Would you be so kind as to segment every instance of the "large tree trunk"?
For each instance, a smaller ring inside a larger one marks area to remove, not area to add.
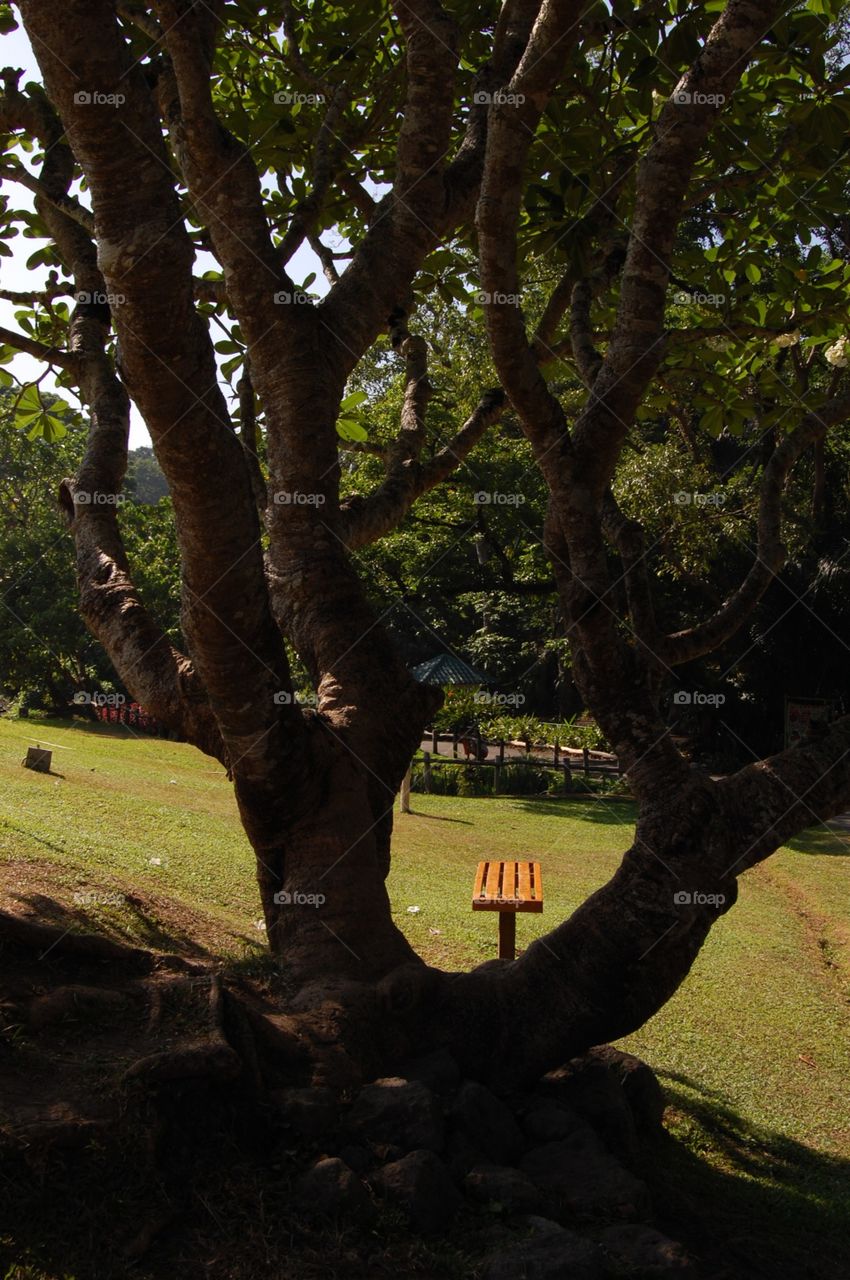
[[[393,187],[379,202],[348,267],[319,306],[279,306],[295,289],[265,212],[263,185],[249,150],[221,126],[212,97],[217,7],[158,0],[156,57],[143,69],[109,0],[21,0],[20,8],[44,76],[47,97],[8,91],[2,113],[44,144],[41,198],[52,237],[79,292],[106,294],[109,307],[77,306],[61,363],[75,375],[91,411],[90,443],[80,476],[63,487],[63,504],[75,539],[84,613],[128,688],[162,721],[227,766],[256,864],[269,944],[284,966],[287,1010],[364,1070],[429,1043],[449,1044],[470,1074],[521,1078],[642,1025],[680,985],[712,924],[736,900],[737,875],[814,818],[828,818],[847,802],[850,728],[841,722],[821,740],[715,783],[682,759],[659,712],[659,691],[676,667],[724,642],[743,623],[782,561],[781,494],[791,466],[849,406],[837,395],[783,436],[764,467],[756,560],[738,591],[703,624],[666,636],[658,629],[640,526],[620,513],[611,490],[620,451],[661,356],[669,263],[691,176],[721,109],[775,16],[773,0],[731,0],[661,114],[636,178],[628,251],[608,254],[588,279],[566,274],[553,293],[536,343],[529,340],[520,308],[497,301],[520,293],[518,240],[527,154],[581,29],[582,6],[571,0],[505,3],[478,84],[511,90],[503,104],[471,104],[453,160],[455,25],[436,0],[402,0],[395,6],[406,77]],[[515,962],[492,961],[469,974],[442,974],[423,965],[394,924],[386,890],[394,798],[438,696],[414,683],[366,597],[349,552],[392,528],[424,490],[445,478],[501,413],[507,396],[519,418],[551,496],[544,537],[567,626],[576,685],[626,767],[638,801],[636,840],[612,880]],[[425,345],[406,328],[411,287],[428,254],[470,219],[478,192],[477,231],[489,342],[503,391],[487,394],[448,447],[421,463],[429,389]],[[92,505],[85,491],[119,492],[125,471],[130,400],[144,416],[173,498],[183,572],[183,619],[189,654],[178,654],[148,617],[131,579],[113,506]],[[341,502],[337,416],[350,372],[383,331],[404,360],[406,388],[398,441],[389,452],[385,481],[369,497]],[[268,505],[218,386],[213,343],[195,304],[194,244],[172,167],[176,166],[224,275],[228,303],[250,350],[251,382],[262,402],[268,449]],[[588,391],[573,423],[542,373],[541,350],[569,306],[573,359]],[[593,296],[620,274],[618,309],[604,356],[593,347]],[[302,711],[294,696],[285,641],[295,649],[317,689],[317,711]],[[620,178],[586,221],[603,233],[613,222]],[[79,172],[92,207],[83,218],[67,192]],[[106,351],[112,328],[121,352],[114,363]]]

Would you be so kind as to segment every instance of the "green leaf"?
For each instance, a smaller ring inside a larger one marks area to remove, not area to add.
[[[357,408],[368,400],[368,394],[362,390],[356,390],[342,400],[340,406],[341,411]]]
[[[343,439],[352,442],[363,442],[368,440],[368,433],[364,427],[354,419],[349,417],[338,417],[336,425],[337,433]]]

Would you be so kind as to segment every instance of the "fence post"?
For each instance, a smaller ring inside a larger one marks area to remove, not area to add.
[[[430,794],[431,790],[431,753],[427,751],[423,753],[423,788],[425,793]]]
[[[590,776],[590,753],[588,748],[584,746],[583,751],[584,774],[588,777]]]
[[[453,735],[452,748],[452,754],[454,759],[458,759],[458,735],[456,731]]]
[[[557,767],[559,763],[559,742],[556,736],[554,743],[553,760],[555,767]]]
[[[499,765],[502,766],[504,765],[505,752],[505,742],[503,738],[501,738],[499,746]]]
[[[408,768],[402,781],[400,792],[400,811],[403,813],[410,813],[411,768]]]
[[[437,728],[435,727],[432,732],[432,751],[435,755],[439,753],[439,737]]]

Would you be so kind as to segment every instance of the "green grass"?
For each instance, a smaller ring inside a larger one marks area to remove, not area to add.
[[[719,1182],[770,1191],[772,1210],[796,1218],[821,1211],[835,1192],[837,1169],[850,1155],[850,985],[850,927],[850,839],[818,827],[742,878],[739,903],[720,919],[681,990],[653,1020],[624,1043],[652,1064],[673,1091],[672,1129],[682,1140],[683,1160],[696,1154]],[[86,908],[92,923],[159,945],[194,943],[233,955],[253,955],[262,941],[251,854],[238,822],[230,787],[221,768],[192,749],[108,728],[0,720],[0,883],[3,905],[67,901],[77,887],[106,886],[129,895],[127,905]],[[444,968],[468,967],[495,955],[496,918],[469,909],[475,863],[482,857],[533,857],[543,864],[546,913],[518,918],[519,947],[563,918],[611,875],[630,840],[634,811],[629,801],[412,796],[413,813],[396,817],[390,892],[396,919],[420,954]],[[38,775],[19,766],[29,738],[55,744],[54,776]],[[691,1176],[683,1166],[680,1191]]]

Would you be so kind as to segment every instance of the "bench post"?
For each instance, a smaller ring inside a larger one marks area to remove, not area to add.
[[[512,911],[500,911],[499,916],[499,959],[515,960],[516,946],[516,913]]]

